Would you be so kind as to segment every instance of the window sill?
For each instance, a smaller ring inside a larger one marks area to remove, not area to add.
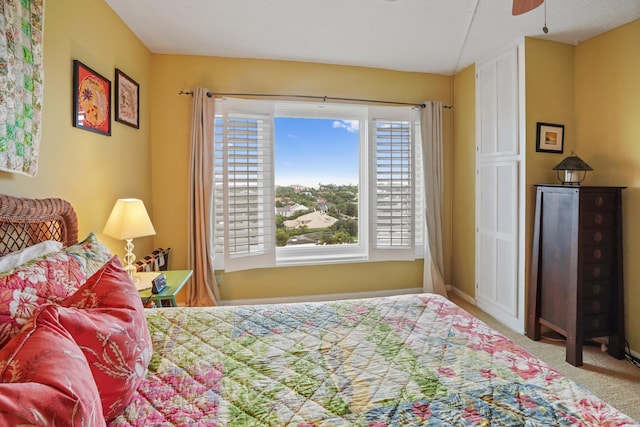
[[[282,257],[277,259],[274,267],[295,266],[301,266],[322,265],[331,264],[354,263],[366,262],[370,261],[365,255],[336,255],[334,256],[325,256],[321,257],[315,256],[311,257]]]

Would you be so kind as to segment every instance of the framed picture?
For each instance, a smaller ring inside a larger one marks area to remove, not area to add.
[[[537,152],[542,152],[563,153],[564,125],[537,122],[537,134],[536,138],[537,142],[536,149]]]
[[[130,126],[139,129],[139,84],[137,83],[123,72],[116,68],[115,73],[115,120],[122,123]]]
[[[79,128],[110,136],[111,134],[111,82],[107,79],[79,61],[74,59],[73,64],[74,68],[73,75],[73,126]]]

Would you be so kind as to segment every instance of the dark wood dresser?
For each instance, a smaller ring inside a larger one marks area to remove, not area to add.
[[[541,324],[566,337],[566,362],[578,367],[583,364],[582,349],[584,340],[605,336],[609,338],[608,353],[619,359],[624,358],[625,335],[624,323],[622,233],[621,198],[623,187],[570,186],[562,185],[536,185],[536,205],[532,253],[531,278],[528,292],[526,336],[534,340],[541,339]]]

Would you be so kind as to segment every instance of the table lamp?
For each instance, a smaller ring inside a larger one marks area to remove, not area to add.
[[[156,233],[142,200],[131,198],[126,198],[117,200],[104,228],[103,233],[111,237],[121,240],[126,240],[124,261],[125,261],[125,269],[132,279],[136,270],[134,263],[136,258],[133,252],[134,247],[133,242],[133,238],[155,235]]]
[[[552,169],[556,170],[557,176],[563,185],[579,185],[585,178],[587,171],[592,171],[593,169],[585,162],[572,152],[572,154],[563,160]]]

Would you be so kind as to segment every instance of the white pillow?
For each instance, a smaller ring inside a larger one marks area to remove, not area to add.
[[[0,258],[0,272],[3,272],[11,270],[27,262],[39,257],[61,250],[63,246],[61,242],[51,240],[47,240],[25,248],[21,250],[6,255]]]

